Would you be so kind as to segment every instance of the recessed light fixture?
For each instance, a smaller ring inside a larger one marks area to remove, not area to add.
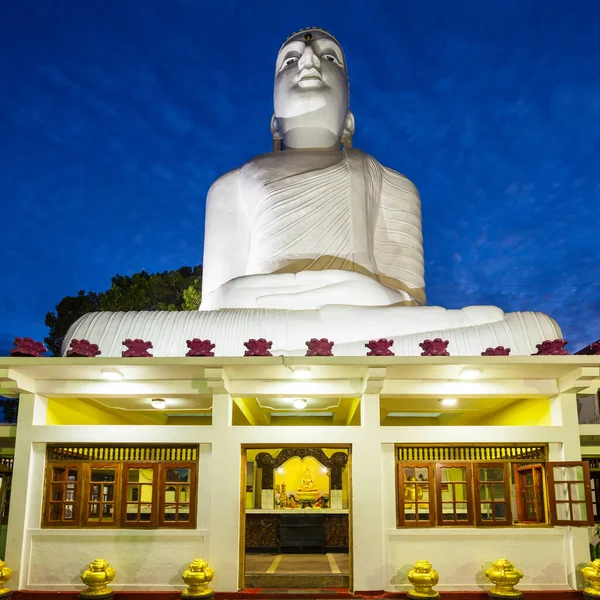
[[[463,369],[461,373],[460,374],[460,379],[470,380],[473,379],[477,379],[481,374],[481,370],[477,369]]]
[[[455,398],[443,398],[445,399],[441,399],[440,401],[443,406],[454,406],[457,404],[458,400]]]
[[[156,398],[151,400],[151,405],[156,409],[164,409],[166,406],[166,400],[164,399]]]
[[[293,403],[294,408],[299,409],[304,409],[307,405],[307,400],[300,398],[296,398],[298,399],[294,399],[292,405]]]
[[[294,373],[294,377],[298,379],[310,379],[311,377],[311,368],[309,367],[295,367],[293,371]]]
[[[124,379],[124,375],[120,372],[115,370],[101,370],[101,376],[103,379],[116,381],[118,380],[122,380]]]

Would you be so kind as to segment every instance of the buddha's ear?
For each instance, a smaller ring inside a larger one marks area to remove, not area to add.
[[[352,147],[352,138],[355,131],[355,121],[353,113],[349,110],[348,110],[341,139],[342,146],[347,149]]]
[[[279,131],[279,125],[277,120],[274,114],[273,114],[271,119],[270,128],[272,136],[273,144],[273,150],[274,152],[282,150],[282,139],[281,135]]]

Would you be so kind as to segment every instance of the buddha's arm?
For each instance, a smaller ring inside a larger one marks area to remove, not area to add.
[[[232,279],[245,274],[246,265],[250,235],[246,208],[240,191],[239,180],[240,174],[239,170],[234,170],[219,178],[211,187],[207,195],[205,229],[202,294],[204,299],[208,300],[210,293]]]
[[[420,305],[425,303],[424,263],[420,197],[417,190],[410,180],[393,170],[382,167],[381,195],[374,242],[374,254],[381,282],[391,287],[407,291]]]

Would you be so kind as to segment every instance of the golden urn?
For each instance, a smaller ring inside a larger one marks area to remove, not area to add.
[[[0,597],[6,595],[10,594],[10,589],[4,585],[11,579],[12,575],[12,569],[6,566],[6,563],[0,559]]]
[[[413,585],[413,589],[407,593],[407,598],[412,598],[416,599],[425,598],[440,598],[440,594],[432,588],[438,583],[439,579],[437,571],[433,569],[431,563],[425,560],[419,560],[409,572],[407,576],[409,581]]]
[[[523,598],[523,593],[514,588],[524,575],[520,570],[516,569],[513,563],[506,559],[502,558],[495,561],[490,568],[486,570],[485,575],[495,586],[488,591],[488,596],[495,598]]]
[[[115,575],[115,571],[105,559],[95,559],[81,575],[81,580],[88,588],[79,594],[79,598],[104,598],[112,597],[114,591],[107,586],[113,581]]]
[[[582,569],[582,574],[587,584],[583,591],[585,597],[600,597],[600,559],[596,559],[588,565]]]
[[[188,588],[181,593],[182,598],[205,598],[213,595],[213,591],[208,586],[214,576],[214,570],[210,568],[205,560],[197,558],[190,563],[188,569],[183,573],[182,577]]]

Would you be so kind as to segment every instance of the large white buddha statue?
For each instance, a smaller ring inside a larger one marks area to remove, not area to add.
[[[542,340],[562,337],[554,320],[540,313],[505,313],[497,307],[478,306],[455,310],[426,306],[420,200],[416,188],[407,178],[379,163],[375,158],[351,147],[355,123],[349,104],[349,82],[345,56],[337,40],[323,29],[311,28],[292,35],[280,49],[275,66],[274,113],[271,122],[273,151],[259,156],[215,181],[207,197],[202,304],[199,312],[101,313],[83,316],[66,335],[63,353],[72,338],[84,338],[99,345],[103,356],[120,356],[124,338],[141,338],[153,342],[155,356],[183,356],[188,338],[212,339],[216,355],[243,355],[243,341],[261,336],[273,341],[272,354],[304,355],[307,339],[325,337],[335,342],[335,355],[365,355],[365,342],[383,337],[393,338],[395,354],[420,355],[423,339],[439,337],[450,340],[449,353],[461,355],[479,354],[488,347],[509,346],[514,354],[531,354]]]

